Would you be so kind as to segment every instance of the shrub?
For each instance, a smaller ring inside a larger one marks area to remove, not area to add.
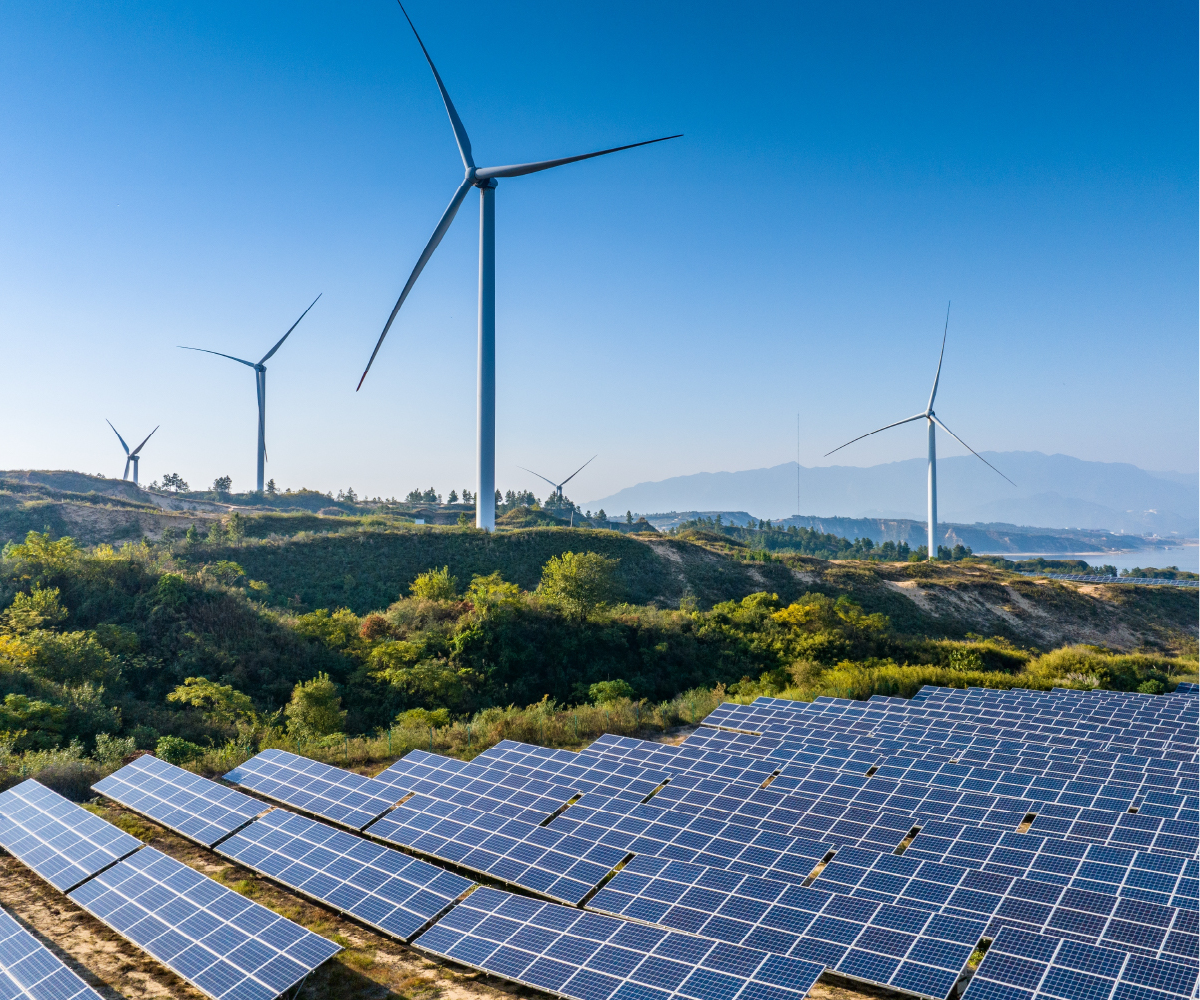
[[[203,757],[206,752],[203,747],[178,737],[164,736],[159,739],[155,751],[155,755],[166,762],[180,766]]]
[[[384,616],[379,614],[371,614],[363,618],[359,630],[360,637],[368,641],[373,641],[389,634],[390,630],[390,624]]]
[[[623,698],[632,699],[635,693],[633,688],[625,681],[621,679],[600,682],[590,685],[588,691],[589,699],[594,704],[598,705],[616,701]]]
[[[328,674],[320,673],[311,680],[297,684],[285,712],[288,719],[288,730],[292,735],[306,738],[321,737],[342,731],[347,713],[342,707],[337,685],[331,681]]]
[[[620,561],[591,552],[582,553],[566,552],[561,557],[552,556],[544,566],[538,592],[555,603],[559,603],[581,618],[600,606],[616,599],[619,594],[614,571]]]
[[[450,575],[448,566],[443,566],[441,570],[432,569],[418,575],[410,586],[410,592],[413,597],[430,600],[454,600],[457,595],[457,578]]]

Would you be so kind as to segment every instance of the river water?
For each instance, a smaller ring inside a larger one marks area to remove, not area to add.
[[[1195,573],[1200,572],[1200,546],[1194,545],[1151,547],[1120,552],[1032,553],[976,553],[980,555],[999,555],[1011,560],[1042,558],[1057,560],[1082,559],[1094,566],[1111,565],[1116,567],[1118,571],[1135,567],[1150,567],[1163,568],[1174,565],[1181,570]]]

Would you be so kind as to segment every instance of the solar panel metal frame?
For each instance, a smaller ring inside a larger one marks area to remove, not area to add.
[[[139,947],[213,1000],[272,1000],[302,980],[342,948],[307,930],[149,846],[142,851],[93,878],[68,894],[70,899],[127,940]]]
[[[142,848],[142,842],[34,780],[27,780],[0,793],[0,846],[57,889],[67,892]]]
[[[0,997],[38,1000],[101,1000],[100,995],[69,968],[52,952],[5,911],[0,910]]]
[[[407,941],[433,922],[476,883],[397,851],[312,819],[282,810],[273,810],[247,826],[215,848],[219,854],[384,933]]]
[[[266,803],[148,754],[140,757],[92,786],[94,791],[206,847],[211,847],[250,822],[269,807]]]
[[[805,962],[692,935],[681,934],[480,887],[412,943],[416,949],[571,1000],[632,1000],[658,998],[748,1000],[802,1000],[825,968],[821,963]]]

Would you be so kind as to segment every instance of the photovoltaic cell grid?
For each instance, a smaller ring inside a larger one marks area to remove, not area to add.
[[[398,938],[408,939],[441,914],[473,885],[470,881],[419,860],[305,817],[279,810],[270,812],[220,845],[217,852]]]
[[[28,1000],[100,1000],[99,995],[7,913],[0,909],[0,996],[5,1000],[24,998]]]
[[[335,944],[308,931],[148,846],[69,893],[71,899],[118,933],[140,947],[214,1000],[271,1000],[292,986],[341,949]]]
[[[889,854],[852,850],[840,851],[814,882],[811,888],[987,922],[987,937],[993,937],[1004,925],[1129,950],[1174,961],[1193,962],[1197,961],[1197,911],[1117,895],[1128,869],[1127,860],[1107,858],[1108,849],[1100,849],[1089,859],[1068,859],[1085,875],[1090,875],[1089,889],[965,868]],[[1152,865],[1155,857],[1146,855],[1145,862]],[[1104,864],[1115,859],[1123,863]]]
[[[627,864],[589,903],[589,908],[807,961],[818,962],[842,974],[941,1000],[948,996],[984,930],[986,922],[848,897],[796,885],[676,862],[640,857]]]
[[[577,905],[618,864],[628,856],[626,852],[575,837],[554,827],[557,820],[546,826],[415,795],[371,825],[365,832],[378,838],[530,890],[553,899]]]
[[[83,881],[142,847],[140,841],[33,780],[29,779],[0,794],[0,845],[60,891],[68,891]]]
[[[180,833],[208,848],[247,823],[267,808],[262,802],[147,754],[140,757],[92,786],[95,791]]]
[[[398,799],[394,789],[385,783],[280,750],[270,749],[260,753],[224,776],[227,781],[255,791],[267,797],[351,828],[359,830],[393,806]]]
[[[1012,929],[1004,929],[994,941],[975,974],[964,996],[965,1000],[1145,1000],[1194,997],[1197,977],[1195,968],[1124,952],[1084,945],[1074,941],[1042,937]]]
[[[698,1000],[801,1000],[824,970],[823,963],[801,961],[751,948],[651,927],[480,888],[413,943],[427,951],[535,988],[578,1000],[662,1000],[690,998]]]

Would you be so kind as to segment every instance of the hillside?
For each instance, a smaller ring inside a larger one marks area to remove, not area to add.
[[[938,459],[939,515],[942,520],[970,525],[976,522],[1103,530],[1132,534],[1195,538],[1200,530],[1200,477],[1194,474],[1150,472],[1125,463],[1089,462],[1067,456],[1029,452],[984,453],[984,457],[1017,484],[1014,488],[972,456],[946,455]],[[925,507],[926,460],[921,458],[867,467],[838,466],[800,468],[799,498],[797,494],[797,463],[791,462],[764,469],[696,474],[634,485],[604,498],[588,501],[584,507],[641,512],[707,510],[748,511],[757,518],[783,519],[800,512],[817,517],[923,519]]]

